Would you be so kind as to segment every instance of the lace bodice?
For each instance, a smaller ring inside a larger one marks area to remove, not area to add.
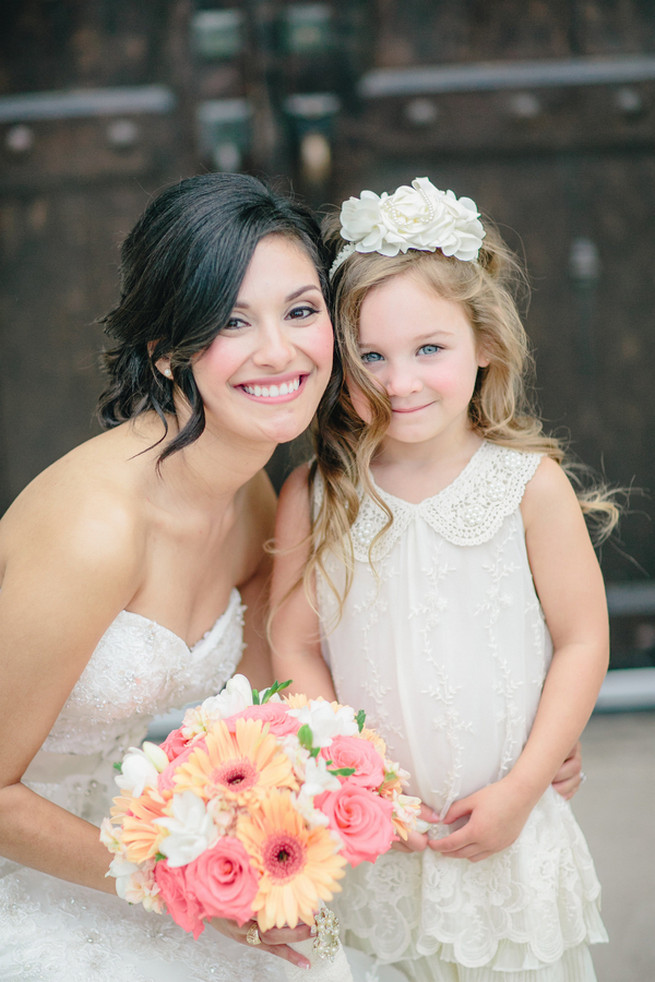
[[[226,610],[202,639],[191,648],[170,630],[136,613],[122,611],[105,632],[62,710],[44,745],[46,751],[84,754],[112,750],[122,735],[137,728],[145,730],[151,718],[171,708],[219,691],[234,671],[242,652],[243,610],[237,590],[233,590]]]

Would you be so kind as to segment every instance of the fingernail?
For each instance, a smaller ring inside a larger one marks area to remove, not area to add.
[[[310,927],[310,936],[314,938],[317,934],[318,930],[316,923],[313,923]]]

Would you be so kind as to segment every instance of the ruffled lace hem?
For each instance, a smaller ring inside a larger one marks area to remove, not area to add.
[[[344,889],[334,902],[348,927],[347,942],[391,963],[433,955],[469,968],[485,968],[503,972],[537,971],[562,959],[566,952],[579,946],[608,940],[600,915],[600,888],[588,847],[567,803],[550,788],[533,812],[517,841],[508,849],[476,864],[439,855],[428,849],[424,853],[408,855],[394,851],[380,858],[375,865],[362,864],[348,873]]]
[[[499,970],[488,966],[480,968],[470,968],[459,965],[444,954],[425,957],[410,961],[401,961],[397,966],[409,982],[499,982],[504,979],[508,982],[598,982],[588,948],[585,944],[568,949],[556,963],[531,969]]]

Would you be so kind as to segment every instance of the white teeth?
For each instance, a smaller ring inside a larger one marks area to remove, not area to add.
[[[256,397],[269,398],[273,398],[282,395],[288,395],[298,390],[300,383],[300,377],[288,383],[282,383],[279,385],[262,386],[258,385],[251,386],[245,385],[243,387],[246,392]]]

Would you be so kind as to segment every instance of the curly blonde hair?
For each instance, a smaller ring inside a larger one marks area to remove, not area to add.
[[[486,234],[477,261],[463,261],[434,252],[412,250],[389,258],[376,253],[353,253],[338,267],[333,280],[332,312],[339,363],[318,409],[313,429],[315,457],[310,469],[310,493],[318,474],[322,480],[322,496],[313,513],[311,554],[302,579],[310,596],[314,573],[318,568],[342,602],[352,580],[353,558],[350,530],[358,514],[362,488],[387,514],[386,532],[393,517],[373,486],[368,472],[392,416],[389,400],[363,364],[358,348],[358,327],[362,305],[370,290],[395,276],[409,273],[441,298],[461,304],[473,329],[477,347],[489,360],[488,367],[480,368],[469,410],[471,429],[484,439],[520,451],[546,454],[562,465],[576,485],[579,501],[599,542],[608,536],[618,519],[619,512],[614,493],[600,485],[584,487],[580,479],[581,467],[566,459],[563,441],[546,434],[529,396],[528,387],[534,368],[529,342],[518,309],[518,301],[529,294],[527,280],[521,264],[489,221],[485,221]],[[343,597],[331,581],[323,560],[333,551],[344,561],[346,577]],[[323,222],[326,243],[335,255],[342,245],[338,215],[334,213]],[[365,422],[354,409],[347,383],[352,382],[368,402],[368,418]]]

